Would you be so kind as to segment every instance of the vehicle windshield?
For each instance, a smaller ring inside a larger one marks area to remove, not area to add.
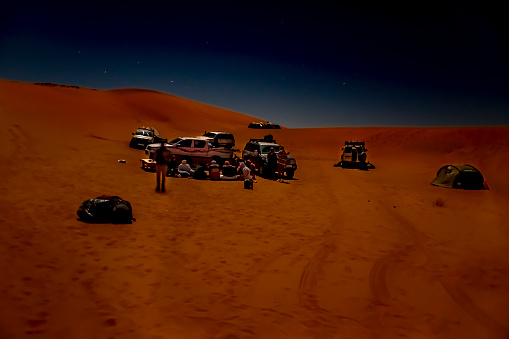
[[[136,135],[145,136],[150,136],[148,137],[152,136],[151,133],[151,132],[144,130],[137,130]]]
[[[168,144],[173,145],[177,143],[182,140],[184,139],[181,138],[177,138],[169,142],[168,143]]]
[[[261,152],[262,154],[266,154],[270,153],[270,150],[273,146],[274,148],[276,153],[279,152],[279,145],[268,145],[266,146],[262,146],[261,148]]]

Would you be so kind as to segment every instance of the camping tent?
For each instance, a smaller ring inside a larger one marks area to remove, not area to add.
[[[437,173],[437,177],[430,183],[433,185],[444,187],[461,189],[478,190],[486,189],[484,179],[481,173],[477,169],[470,165],[447,165],[440,168]]]

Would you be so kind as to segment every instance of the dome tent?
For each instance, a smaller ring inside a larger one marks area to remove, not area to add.
[[[432,181],[432,185],[451,188],[473,190],[480,190],[487,189],[483,176],[474,166],[464,164],[466,165],[446,165],[440,168],[437,173],[437,177]]]

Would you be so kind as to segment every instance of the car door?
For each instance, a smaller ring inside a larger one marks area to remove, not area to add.
[[[204,152],[205,150],[206,145],[207,141],[205,140],[200,139],[197,139],[193,140],[193,151],[196,152]]]
[[[177,148],[184,152],[190,152],[193,150],[192,147],[192,139],[181,139],[176,145]]]
[[[344,148],[343,157],[343,161],[352,161],[352,148],[351,146],[347,146],[345,147]]]

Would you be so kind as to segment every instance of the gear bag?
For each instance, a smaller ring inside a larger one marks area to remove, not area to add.
[[[102,196],[92,199],[85,200],[79,208],[77,212],[80,221],[92,223],[114,223],[116,224],[131,223],[136,220],[133,216],[131,204],[117,196],[102,195]]]
[[[251,179],[245,179],[244,182],[244,189],[253,189],[253,180]]]

